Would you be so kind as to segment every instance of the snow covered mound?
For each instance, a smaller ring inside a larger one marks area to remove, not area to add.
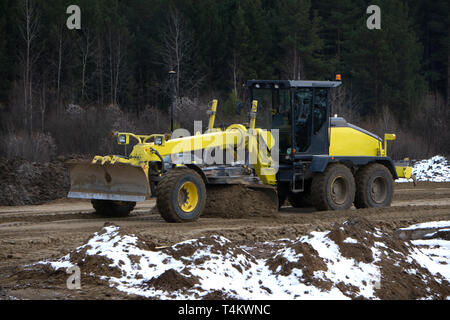
[[[442,252],[423,250],[421,242],[418,246],[408,241],[396,240],[376,228],[363,218],[353,218],[327,232],[314,232],[294,240],[284,239],[267,242],[250,242],[245,245],[234,243],[221,236],[213,236],[185,241],[168,247],[159,248],[137,236],[127,233],[116,225],[108,225],[90,238],[88,242],[56,261],[41,261],[33,266],[48,265],[57,270],[77,265],[81,271],[81,286],[85,277],[94,277],[123,292],[158,299],[349,299],[359,298],[376,299],[444,299],[450,296],[449,274],[429,268],[430,254],[439,254],[443,263],[448,263],[449,248],[446,243]]]
[[[426,160],[414,161],[412,167],[413,167],[412,174],[415,175],[417,181],[443,182],[450,182],[450,162],[444,157],[438,155]],[[397,179],[396,182],[412,182],[412,179]]]
[[[417,260],[419,264],[430,271],[434,275],[440,274],[450,282],[450,221],[434,221],[432,222],[422,223],[410,226],[406,228],[402,228],[397,231],[397,235],[404,239],[411,239],[412,244],[416,247],[417,252],[413,252],[413,257]]]

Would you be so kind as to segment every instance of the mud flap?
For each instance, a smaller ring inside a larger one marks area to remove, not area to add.
[[[107,163],[103,164],[93,164],[89,162],[68,162],[67,165],[69,167],[71,187],[67,197],[72,198],[124,201],[135,202],[144,201],[150,194],[150,190],[147,178],[143,169],[139,166],[135,166],[128,164],[117,163],[113,164]]]

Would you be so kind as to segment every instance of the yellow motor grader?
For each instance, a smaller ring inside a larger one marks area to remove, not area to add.
[[[394,179],[401,177],[411,178],[411,167],[404,164],[396,165],[387,155],[387,141],[396,139],[394,134],[386,134],[383,139],[338,117],[331,117],[330,90],[340,85],[341,81],[269,80],[251,80],[246,83],[252,103],[247,124],[233,124],[223,129],[214,127],[218,101],[214,100],[209,111],[209,123],[206,131],[180,137],[166,134],[139,135],[125,132],[113,132],[120,145],[129,144],[131,137],[137,141],[128,157],[114,155],[96,156],[89,163],[69,162],[71,185],[68,197],[90,199],[97,213],[112,216],[126,216],[132,211],[136,203],[152,196],[156,197],[157,208],[164,219],[169,222],[186,222],[196,220],[203,212],[207,200],[207,189],[214,185],[230,186],[238,185],[262,192],[267,195],[267,206],[279,208],[287,198],[293,207],[313,206],[318,210],[337,210],[348,209],[353,205],[357,208],[380,207],[389,206],[392,200]],[[213,201],[228,201],[224,198]]]

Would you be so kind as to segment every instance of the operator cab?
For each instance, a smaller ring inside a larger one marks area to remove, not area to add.
[[[279,147],[280,159],[289,158],[293,155],[329,154],[329,134],[331,107],[330,100],[330,89],[341,85],[341,81],[316,81],[294,80],[249,80],[246,84],[250,91],[250,99],[258,101],[258,108],[256,120],[256,127],[279,130]]]

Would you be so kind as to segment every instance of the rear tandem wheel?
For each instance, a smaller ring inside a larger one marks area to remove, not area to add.
[[[386,207],[391,205],[393,193],[393,180],[392,175],[387,167],[378,163],[373,163],[360,168],[356,174],[356,185],[355,208]]]
[[[328,166],[324,172],[316,174],[312,180],[311,191],[311,199],[312,203],[317,210],[343,210],[348,209],[351,207],[355,197],[355,180],[351,171],[349,168],[342,164],[337,163],[333,163]]]

